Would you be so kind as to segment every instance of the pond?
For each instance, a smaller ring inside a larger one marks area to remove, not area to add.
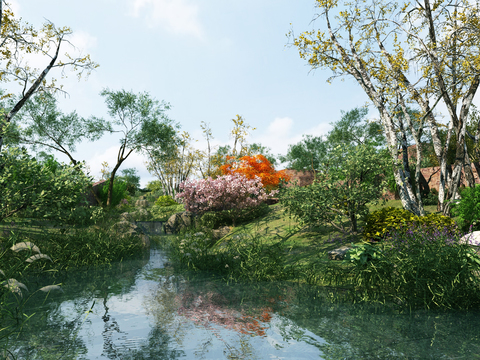
[[[9,348],[18,359],[252,359],[480,359],[480,312],[431,312],[421,311],[401,314],[382,306],[363,306],[348,304],[335,304],[328,300],[322,290],[311,286],[288,283],[260,283],[240,285],[223,282],[212,274],[191,275],[176,273],[169,264],[166,253],[154,244],[143,259],[125,261],[101,270],[80,271],[64,274],[64,293],[51,294],[46,302],[40,295],[31,299],[32,308],[27,311],[37,313],[28,323],[20,337],[11,342]],[[36,288],[36,283],[29,282],[29,287]]]

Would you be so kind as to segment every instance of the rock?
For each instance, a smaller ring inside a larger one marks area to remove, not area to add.
[[[137,221],[146,221],[151,217],[149,211],[143,208],[139,208],[133,213],[132,214],[133,218]]]
[[[347,246],[342,246],[339,248],[335,249],[328,252],[328,258],[332,260],[344,260],[346,253],[352,248]]]
[[[123,212],[125,213],[120,214],[120,219],[123,221],[133,222],[134,220],[131,214],[127,212]]]
[[[147,200],[143,199],[139,200],[138,199],[135,203],[135,206],[138,207],[145,208],[149,206],[149,202]]]
[[[278,198],[269,198],[265,200],[265,202],[267,205],[271,205],[276,204],[280,201],[279,200]]]
[[[231,227],[227,226],[223,226],[225,227],[221,227],[218,229],[214,230],[213,229],[212,236],[214,240],[218,240],[222,238],[228,234],[231,230]]]
[[[474,231],[474,232],[467,234],[466,234],[460,239],[460,243],[466,243],[473,246],[480,246],[480,231]]]
[[[116,223],[112,226],[112,230],[118,233],[123,234],[127,234],[142,233],[141,229],[135,224],[131,222],[123,220],[117,223]]]
[[[142,242],[143,247],[150,247],[150,239],[148,235],[144,234],[140,227],[135,224],[135,223],[123,220],[117,223],[112,226],[112,230],[116,232],[118,236],[123,238],[128,237],[136,238]]]
[[[185,211],[180,213],[173,214],[168,220],[164,226],[165,233],[170,234],[177,233],[183,229],[195,226],[196,224],[196,215],[190,212]]]

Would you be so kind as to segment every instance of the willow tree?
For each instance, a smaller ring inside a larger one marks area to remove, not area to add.
[[[38,30],[28,23],[23,23],[21,19],[17,19],[6,1],[0,0],[0,83],[16,83],[20,85],[20,95],[16,96],[11,93],[3,94],[3,98],[7,97],[14,98],[11,108],[2,111],[0,119],[0,151],[3,144],[3,136],[9,123],[31,97],[35,93],[40,91],[53,93],[63,90],[54,78],[47,79],[47,75],[54,69],[62,70],[62,76],[65,76],[65,70],[70,69],[80,78],[83,74],[87,75],[99,65],[92,61],[89,56],[74,57],[65,52],[62,58],[60,51],[61,46],[67,43],[72,31],[69,27],[63,27],[57,28],[52,22],[48,21]],[[47,61],[42,69],[35,68],[28,64],[28,55],[41,55]]]
[[[122,90],[114,91],[107,88],[101,91],[100,95],[104,97],[108,109],[108,113],[112,118],[105,130],[114,133],[120,134],[120,146],[117,155],[117,161],[109,175],[109,185],[107,197],[107,206],[112,206],[113,186],[116,173],[126,159],[134,152],[142,152],[147,154],[151,153],[154,149],[169,149],[174,138],[175,133],[174,129],[175,125],[164,112],[169,109],[169,104],[165,102],[160,102],[152,97],[146,92],[136,94],[130,91]],[[103,122],[93,118],[96,124],[100,127]]]
[[[439,198],[440,209],[447,216],[450,212],[450,204],[447,200],[457,198],[459,177],[463,166],[468,182],[472,186],[473,177],[469,159],[465,155],[465,138],[466,122],[471,104],[479,85],[480,76],[479,35],[480,25],[477,10],[466,1],[437,1],[433,4],[428,0],[412,2],[389,2],[380,0],[340,3],[334,0],[316,0],[320,12],[315,19],[323,19],[323,29],[307,31],[294,38],[293,43],[298,49],[301,58],[307,60],[312,69],[323,68],[329,69],[334,73],[331,78],[349,76],[353,77],[368,96],[379,113],[393,165],[393,172],[403,207],[418,215],[425,215],[419,185],[415,191],[408,180],[407,163],[398,161],[398,132],[410,132],[416,144],[416,158],[415,183],[419,184],[422,155],[421,138],[425,123],[430,129],[435,154],[441,166]],[[441,102],[448,109],[449,117],[447,138],[443,144],[439,136],[439,123],[433,110]],[[457,137],[456,160],[452,174],[447,172],[446,155],[453,131]],[[409,114],[408,107],[419,107],[422,116],[414,120]]]

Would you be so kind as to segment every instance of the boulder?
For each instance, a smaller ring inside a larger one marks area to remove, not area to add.
[[[135,205],[136,207],[145,208],[149,206],[149,202],[147,200],[143,199],[139,200],[138,199],[135,203]]]
[[[214,240],[218,240],[222,238],[228,234],[231,230],[231,227],[227,226],[224,226],[212,231],[212,236]]]
[[[335,249],[328,252],[328,258],[332,260],[344,260],[346,253],[352,248],[347,246],[342,246],[339,248]]]
[[[146,221],[151,217],[149,211],[143,208],[140,208],[131,214],[133,218],[137,221]]]
[[[480,246],[480,231],[474,231],[474,232],[467,234],[466,234],[460,239],[460,243],[466,243],[473,246]]]
[[[190,212],[187,211],[174,214],[169,218],[164,226],[165,233],[168,234],[176,233],[186,228],[192,227],[196,225],[196,215]]]
[[[123,212],[125,213],[120,214],[119,218],[123,221],[133,222],[134,220],[131,214],[127,212]]]
[[[126,237],[134,237],[141,241],[144,247],[150,247],[150,239],[148,235],[144,234],[140,227],[135,224],[135,223],[123,220],[117,223],[112,226],[112,230],[116,232],[118,236],[123,238]]]

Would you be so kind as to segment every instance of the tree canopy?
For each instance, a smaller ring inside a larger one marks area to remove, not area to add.
[[[0,82],[7,83],[16,83],[20,85],[20,95],[16,96],[12,93],[3,94],[3,98],[14,98],[15,100],[9,108],[4,110],[0,122],[0,151],[3,144],[3,137],[6,126],[31,97],[37,92],[43,92],[54,93],[60,91],[64,92],[62,85],[54,78],[46,79],[51,70],[57,68],[62,70],[62,75],[65,76],[65,69],[72,69],[80,79],[83,75],[89,75],[92,70],[99,66],[90,59],[90,55],[79,57],[73,57],[68,52],[64,53],[62,59],[60,52],[62,45],[69,43],[68,38],[74,32],[68,27],[57,27],[51,22],[47,20],[40,30],[36,30],[33,26],[15,17],[7,1],[0,0],[0,54],[2,58],[2,64],[0,68]],[[48,63],[42,70],[29,66],[28,58],[29,53],[43,56]]]
[[[164,102],[160,102],[152,97],[146,92],[136,94],[131,91],[121,90],[115,91],[108,89],[104,89],[100,94],[104,99],[108,109],[108,113],[112,119],[107,129],[109,131],[120,134],[120,145],[117,157],[117,162],[114,166],[110,174],[110,179],[107,200],[107,207],[111,204],[113,186],[116,173],[122,164],[135,150],[147,154],[157,151],[162,151],[165,149],[170,149],[175,138],[175,130],[176,124],[166,116],[165,111],[169,109],[169,104]]]

